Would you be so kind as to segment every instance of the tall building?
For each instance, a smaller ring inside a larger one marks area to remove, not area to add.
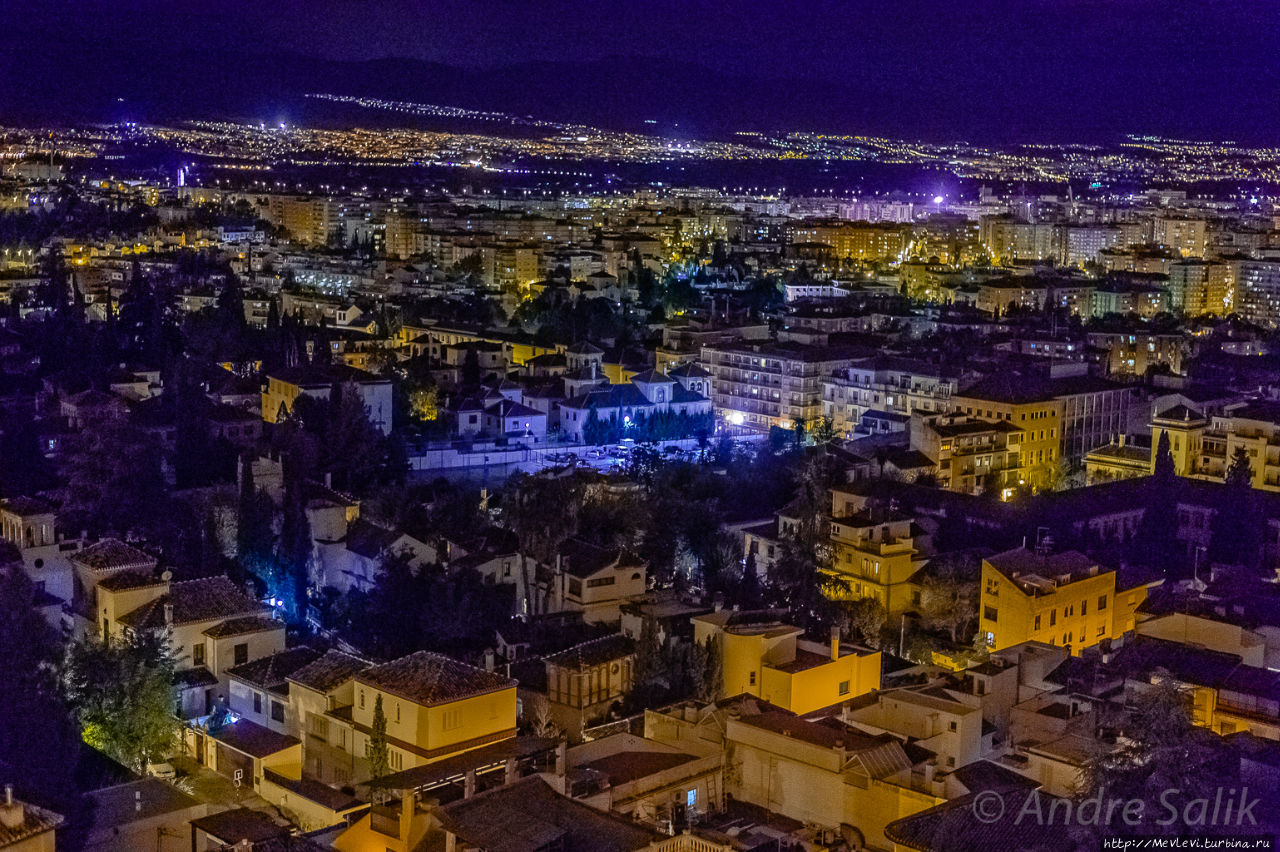
[[[935,413],[949,410],[957,379],[938,367],[906,358],[879,356],[861,360],[823,380],[823,415],[831,420],[836,434],[849,435],[856,429],[863,415],[870,411],[880,411],[908,415],[918,411]]]
[[[799,223],[792,228],[791,240],[792,244],[819,244],[828,246],[836,260],[883,261],[900,260],[906,248],[910,233],[910,227],[906,225],[890,224],[877,224],[832,220],[828,221],[807,221]]]
[[[1185,258],[1201,258],[1205,256],[1207,245],[1207,229],[1205,220],[1192,218],[1160,216],[1154,219],[1152,225],[1152,242],[1156,245],[1174,250]]]
[[[798,418],[812,424],[823,415],[824,382],[836,371],[850,366],[861,354],[848,347],[809,346],[789,341],[756,344],[744,343],[711,344],[702,346],[700,364],[711,376],[712,398],[716,415],[732,425],[767,431],[772,425],[790,429]]]
[[[1246,320],[1273,328],[1280,326],[1280,260],[1247,260],[1237,262],[1236,287],[1237,300],[1236,311]]]
[[[1169,294],[1169,308],[1172,312],[1191,317],[1212,314],[1222,316],[1231,312],[1234,299],[1234,278],[1231,264],[1190,258],[1176,262],[1169,267],[1167,290]]]

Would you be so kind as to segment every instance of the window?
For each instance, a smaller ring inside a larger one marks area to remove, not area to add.
[[[442,713],[442,729],[447,731],[458,728],[461,724],[459,710],[447,710]]]
[[[984,619],[992,622],[996,622],[998,613],[996,608],[988,606],[984,607],[983,614]]]
[[[850,681],[843,681],[839,683],[838,694],[843,696],[849,694],[850,690]]]
[[[570,579],[568,587],[568,592],[570,595],[580,597],[582,593],[582,585],[581,580],[575,579]]]
[[[1081,613],[1080,611],[1081,616],[1087,615],[1087,609],[1088,605],[1087,600],[1081,602]]]
[[[957,722],[953,720],[949,722],[949,732],[957,732]]]
[[[285,709],[283,704],[276,701],[271,701],[271,716],[272,720],[281,723],[285,722]]]
[[[360,709],[364,709],[365,705],[365,694],[363,690],[359,690],[359,705]]]
[[[1050,613],[1050,626],[1056,625],[1056,609],[1052,609]]]
[[[749,685],[755,686],[756,680],[757,676],[755,671],[749,672]]]
[[[253,695],[253,709],[255,714],[262,714],[262,694],[255,692]]]
[[[241,665],[248,662],[248,643],[238,643],[233,648],[234,665]]]
[[[398,724],[401,720],[401,705],[397,702],[395,710],[395,720]]]
[[[205,646],[202,642],[192,646],[192,660],[193,666],[201,666],[205,665]]]
[[[1034,630],[1039,630],[1041,627],[1041,615],[1037,614],[1034,618]]]
[[[403,769],[403,755],[397,750],[393,748],[388,750],[388,761],[391,769],[399,771]]]
[[[1097,609],[1100,611],[1107,609],[1107,596],[1103,595],[1099,597]]]
[[[602,577],[600,578],[595,578],[587,581],[587,588],[594,588],[613,585],[615,582],[615,577]]]

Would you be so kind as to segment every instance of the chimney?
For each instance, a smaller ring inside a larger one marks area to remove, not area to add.
[[[562,777],[566,774],[567,766],[567,742],[562,740],[558,744],[556,748],[555,769],[556,775]]]
[[[830,647],[831,661],[839,660],[840,629],[836,626],[832,626],[830,630]]]
[[[486,648],[483,654],[483,668],[487,671],[491,672],[494,670],[495,662],[495,653],[493,649]]]
[[[172,626],[173,622],[173,604],[168,602],[164,604],[164,622],[166,626]]]
[[[20,828],[25,822],[25,809],[23,803],[13,800],[12,784],[5,784],[5,792],[4,803],[0,808],[0,823],[4,828],[12,830]]]
[[[474,796],[476,792],[477,781],[475,769],[468,769],[464,776],[464,799],[468,799]]]
[[[517,780],[518,774],[517,762],[515,757],[508,757],[505,764],[504,773],[504,784],[510,784]]]
[[[327,489],[332,487],[332,476],[331,472],[326,472],[324,475],[324,485]]]

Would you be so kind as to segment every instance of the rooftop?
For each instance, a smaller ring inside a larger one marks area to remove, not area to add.
[[[546,848],[590,849],[596,852],[627,852],[646,848],[659,837],[655,832],[632,821],[594,808],[557,793],[540,776],[532,776],[510,784],[448,805],[440,810],[440,819],[444,827],[471,846],[508,852],[537,852]]]
[[[295,670],[287,679],[318,692],[325,693],[339,686],[359,673],[370,667],[372,663],[337,650],[329,650],[316,660]]]
[[[228,669],[227,674],[242,681],[274,691],[287,690],[287,682],[290,676],[309,664],[314,663],[320,656],[320,652],[304,645],[275,653]]]
[[[166,626],[166,605],[172,605],[172,624],[183,624],[264,614],[267,609],[246,594],[225,576],[219,576],[171,583],[168,592],[118,618],[120,623],[135,630],[146,629],[159,629]]]
[[[635,653],[635,642],[630,638],[622,634],[614,634],[585,642],[574,646],[564,651],[545,657],[545,663],[559,667],[582,670],[622,658]]]
[[[420,651],[393,661],[366,669],[355,676],[358,682],[424,706],[432,706],[486,693],[515,687],[516,681],[493,672],[471,666],[443,655],[425,651]]]
[[[127,568],[154,569],[157,563],[155,558],[117,539],[108,538],[87,547],[71,556],[70,560],[91,570],[99,572],[112,571]]]
[[[273,731],[246,719],[242,718],[235,722],[210,732],[212,738],[232,749],[255,758],[269,757],[301,743],[298,738]]]

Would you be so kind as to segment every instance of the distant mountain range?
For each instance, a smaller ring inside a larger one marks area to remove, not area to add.
[[[106,41],[87,46],[73,43],[15,44],[0,38],[0,124],[133,120],[150,123],[196,118],[299,123],[389,125],[407,122],[398,114],[338,108],[304,100],[305,93],[321,92],[466,107],[621,129],[658,131],[677,136],[714,136],[740,130],[802,130],[997,144],[1013,141],[1111,141],[1130,131],[1218,139],[1234,135],[1223,127],[1247,128],[1266,139],[1276,116],[1256,110],[1256,92],[1221,105],[1222,116],[1181,108],[1177,91],[1156,90],[1134,104],[1129,86],[1090,86],[1068,75],[1028,86],[1011,79],[995,87],[980,82],[977,69],[999,58],[957,55],[928,63],[909,59],[894,65],[863,64],[859,69],[824,69],[821,80],[791,72],[787,56],[762,56],[758,73],[739,76],[717,72],[696,59],[675,62],[631,56],[584,61],[531,62],[478,71],[411,59],[343,62],[283,52],[271,55],[166,50],[163,46],[132,49]]]
[[[457,106],[623,129],[656,129],[681,135],[714,134],[743,129],[813,128],[814,116],[826,113],[797,90],[816,86],[779,80],[737,78],[713,72],[694,63],[675,64],[633,57],[580,62],[534,62],[487,70],[471,70],[411,59],[338,62],[293,54],[265,55],[178,53],[122,54],[105,45],[60,57],[50,50],[37,57],[27,50],[0,50],[0,123],[138,120],[152,122],[197,118],[300,121],[334,109],[301,101],[306,93],[320,92]],[[394,115],[361,110],[368,123],[395,123]]]

